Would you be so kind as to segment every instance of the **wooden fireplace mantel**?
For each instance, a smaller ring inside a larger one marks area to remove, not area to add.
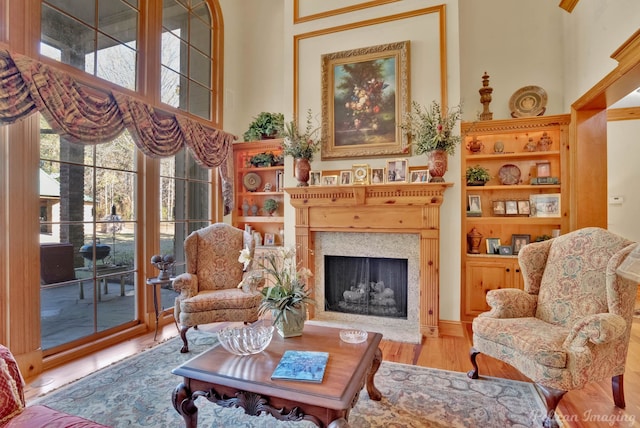
[[[439,307],[439,239],[440,223],[439,214],[445,191],[454,183],[416,183],[334,186],[316,186],[288,188],[284,189],[290,196],[290,203],[295,209],[295,217],[297,258],[299,263],[315,272],[315,244],[314,233],[319,232],[415,233],[420,235],[420,329],[423,336],[438,337]],[[310,317],[314,316],[313,308],[310,308]]]

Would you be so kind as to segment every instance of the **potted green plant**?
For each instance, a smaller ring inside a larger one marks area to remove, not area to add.
[[[415,154],[427,154],[429,170],[432,177],[432,182],[444,182],[443,176],[447,169],[447,155],[454,155],[456,148],[461,142],[461,136],[454,133],[456,124],[461,119],[462,111],[460,104],[443,112],[440,105],[434,100],[428,108],[413,100],[412,108],[405,116],[399,127],[407,133],[412,139],[411,144],[415,146]]]
[[[479,165],[467,167],[466,172],[466,181],[467,185],[472,186],[482,186],[491,179],[491,174],[490,176],[489,170]]]
[[[311,292],[307,285],[306,281],[312,275],[308,268],[297,269],[296,263],[295,249],[288,247],[281,247],[265,256],[264,261],[260,266],[271,280],[271,285],[262,289],[263,299],[259,308],[259,317],[271,312],[273,323],[281,337],[301,336],[307,314],[307,304],[313,304],[315,300],[311,299]],[[252,261],[249,249],[243,249],[238,260],[246,266]]]
[[[262,152],[264,153],[259,153],[253,156],[249,160],[250,164],[255,167],[265,167],[270,166],[275,163],[274,154],[270,152]]]
[[[282,134],[284,140],[282,144],[283,155],[293,157],[295,161],[294,169],[294,173],[298,182],[298,186],[307,186],[309,178],[310,164],[314,156],[320,149],[320,141],[317,136],[320,127],[315,127],[312,121],[312,113],[310,108],[307,112],[306,125],[304,131],[300,129],[295,121],[286,122]]]
[[[284,115],[281,113],[261,112],[250,124],[248,129],[243,136],[245,141],[252,141],[276,138],[282,133],[284,126]]]
[[[277,200],[271,198],[264,200],[263,206],[263,210],[269,214],[270,215],[271,215],[276,211],[278,210],[279,204]]]

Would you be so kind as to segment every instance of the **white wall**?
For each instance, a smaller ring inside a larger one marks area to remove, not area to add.
[[[581,0],[572,13],[564,15],[565,53],[565,72],[567,77],[565,86],[567,111],[571,104],[596,84],[617,66],[617,62],[609,57],[640,27],[640,3],[636,0],[607,0],[593,1]],[[640,132],[640,120],[609,122],[607,130],[607,141],[608,153],[607,164],[608,196],[624,196],[624,202],[620,205],[608,205],[608,228],[612,231],[633,240],[640,241],[640,228],[637,224],[637,216],[640,211],[640,194],[637,190],[637,184],[640,180],[640,170],[637,166],[640,156],[640,145],[638,139]]]
[[[620,204],[609,204],[608,209],[608,229],[629,239],[640,242],[640,226],[637,221],[640,213],[640,193],[637,189],[640,182],[640,168],[638,164],[640,160],[640,120],[626,120],[622,121],[609,122],[607,130],[608,157],[607,162],[608,174],[608,192],[609,198],[616,196],[622,197],[625,201]]]
[[[242,136],[255,116],[263,111],[284,112],[290,103],[283,98],[285,81],[283,75],[285,68],[283,42],[284,38],[283,15],[284,7],[283,0],[219,0],[225,25],[224,56],[224,130],[239,137],[239,141],[243,141]]]
[[[591,88],[617,66],[617,62],[610,58],[611,54],[621,46],[640,26],[640,1],[634,0],[581,0],[571,14],[565,13],[563,17],[564,37],[563,41],[565,54],[564,61],[565,77],[565,109],[568,113],[570,105]]]
[[[562,34],[562,16],[567,13],[559,8],[555,1],[525,0],[460,0],[460,46],[461,92],[465,107],[465,120],[473,121],[482,110],[479,91],[482,86],[482,76],[486,70],[490,78],[490,85],[493,89],[490,107],[494,119],[510,119],[509,101],[514,92],[523,87],[533,85],[540,86],[547,92],[548,100],[545,115],[561,114],[570,112],[564,106],[564,88],[562,64],[563,53]]]

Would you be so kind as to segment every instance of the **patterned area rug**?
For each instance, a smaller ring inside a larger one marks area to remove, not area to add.
[[[475,380],[468,379],[465,373],[451,372],[383,361],[375,379],[375,384],[384,396],[381,402],[369,400],[366,388],[361,392],[359,400],[349,417],[351,427],[531,427],[539,427],[545,413],[542,401],[533,386],[528,383],[485,377]],[[34,403],[46,405],[58,410],[85,417],[113,427],[184,427],[183,419],[173,408],[171,401],[172,392],[182,379],[170,373],[172,369],[216,343],[215,337],[208,333],[191,329],[189,333],[190,353],[180,355],[181,340],[176,338],[119,362],[37,399]],[[198,427],[308,427],[313,425],[307,422],[294,423],[277,421],[269,415],[254,417],[245,415],[242,409],[226,409],[200,398],[196,402],[199,408]]]

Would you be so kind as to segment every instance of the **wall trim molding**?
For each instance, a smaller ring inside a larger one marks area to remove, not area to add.
[[[293,15],[293,23],[297,24],[314,20],[351,12],[395,2],[399,1],[401,0],[376,0],[366,1],[362,3],[334,9],[326,10],[327,11],[301,16],[300,13],[300,4],[301,0],[294,0]]]
[[[299,85],[300,79],[299,75],[300,43],[303,40],[364,27],[381,24],[398,20],[413,18],[419,16],[435,13],[439,14],[439,39],[440,73],[441,103],[443,109],[447,109],[447,65],[446,22],[446,9],[445,5],[438,5],[436,6],[414,10],[351,23],[322,29],[299,34],[293,35],[293,118],[297,121],[299,114]]]

